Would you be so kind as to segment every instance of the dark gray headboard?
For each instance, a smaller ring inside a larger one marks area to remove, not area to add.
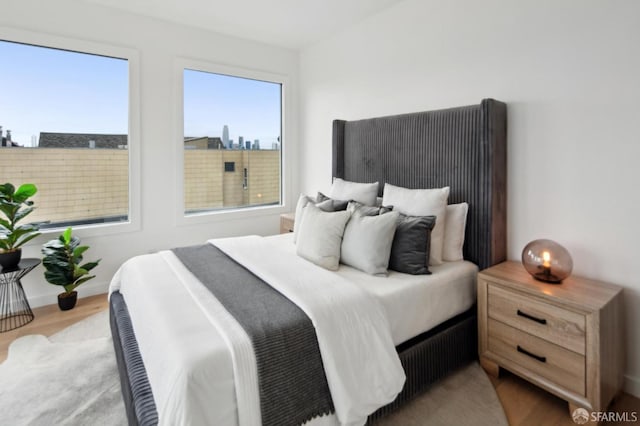
[[[465,201],[469,203],[464,252],[465,259],[472,261],[483,269],[506,259],[506,104],[492,99],[485,99],[478,105],[353,121],[334,120],[333,125],[333,176],[356,182],[380,182],[380,196],[385,182],[409,188],[433,188],[450,186],[449,204]]]

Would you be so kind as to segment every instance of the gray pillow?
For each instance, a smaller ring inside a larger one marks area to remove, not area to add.
[[[346,223],[349,219],[350,213],[346,211],[332,212],[324,212],[312,203],[310,203],[303,209],[301,222],[298,231],[296,251],[298,255],[321,267],[331,270],[338,270],[341,253],[341,245]]]
[[[387,213],[393,210],[393,206],[368,206],[356,201],[350,201],[347,206],[346,209],[352,214],[357,211],[359,214],[369,216],[375,216],[381,214]]]
[[[370,216],[356,208],[345,229],[342,244],[341,262],[370,274],[377,275],[386,275],[392,243],[399,216],[399,212],[391,212],[381,215]]]
[[[415,275],[424,274],[431,274],[428,268],[428,262],[430,251],[431,232],[435,225],[436,221],[436,216],[408,216],[399,214],[397,226],[392,246],[389,262],[389,269],[401,272]]]
[[[314,204],[323,211],[329,212],[345,210],[347,207],[348,202],[346,201],[334,200],[319,192],[315,200],[310,197],[303,194],[300,195],[296,207],[294,223],[294,243],[297,242],[297,232],[302,220],[303,209],[310,203]]]
[[[316,206],[320,208],[321,210],[329,212],[346,210],[349,202],[348,201],[340,200],[333,199],[325,195],[321,192],[318,192],[316,198],[315,202]]]

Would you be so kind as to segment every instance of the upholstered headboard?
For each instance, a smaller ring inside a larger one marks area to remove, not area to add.
[[[380,182],[380,196],[385,182],[409,188],[433,188],[450,186],[449,204],[465,201],[469,203],[464,250],[465,259],[472,261],[483,269],[506,259],[506,119],[506,104],[492,99],[483,99],[481,104],[440,110],[352,121],[334,120],[333,125],[333,176],[356,182]]]

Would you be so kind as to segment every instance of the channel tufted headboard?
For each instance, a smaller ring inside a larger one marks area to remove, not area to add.
[[[352,121],[333,120],[333,176],[356,182],[380,182],[380,196],[385,182],[409,188],[433,188],[450,186],[449,205],[465,201],[469,204],[464,250],[465,259],[472,261],[483,269],[506,259],[506,127],[507,123],[506,104],[492,99],[485,99],[478,105]]]

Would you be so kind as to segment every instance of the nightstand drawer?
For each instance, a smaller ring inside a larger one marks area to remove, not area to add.
[[[505,289],[489,282],[488,289],[488,316],[494,319],[582,355],[585,355],[585,316],[533,298]]]
[[[528,370],[580,395],[585,395],[585,357],[576,353],[492,319],[488,320],[488,348],[490,352],[507,359]]]

